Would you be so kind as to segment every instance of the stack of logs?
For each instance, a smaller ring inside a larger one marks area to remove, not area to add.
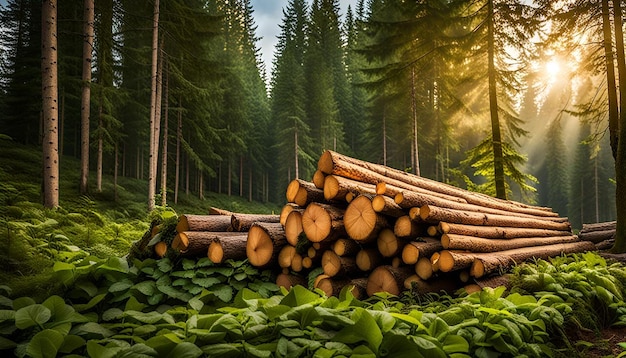
[[[578,235],[581,240],[589,241],[594,243],[599,250],[603,250],[610,249],[614,244],[614,239],[616,231],[616,220],[611,222],[605,222],[597,223],[583,224],[582,229]]]
[[[279,215],[261,215],[230,213],[226,215],[181,215],[171,247],[184,256],[208,256],[215,264],[227,259],[239,260],[247,258],[253,266],[280,269],[276,284],[289,288],[297,284],[306,286],[309,281],[329,295],[337,295],[344,286],[352,286],[354,296],[363,297],[382,291],[397,295],[408,288],[419,294],[444,290],[453,291],[468,284],[472,280],[504,272],[513,265],[532,258],[545,258],[562,254],[596,250],[594,243],[579,240],[572,232],[569,222],[550,209],[497,199],[410,174],[402,171],[352,158],[332,151],[326,151],[319,159],[318,168],[311,182],[298,179],[292,181],[286,191],[287,202]]]

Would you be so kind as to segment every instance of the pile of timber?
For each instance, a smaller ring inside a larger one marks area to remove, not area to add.
[[[578,233],[578,237],[582,240],[593,242],[599,250],[603,250],[610,249],[614,244],[614,239],[616,231],[616,220],[611,222],[605,222],[597,223],[583,224],[581,231]]]
[[[397,295],[408,288],[417,294],[444,291],[452,292],[471,283],[474,288],[494,284],[491,276],[502,274],[515,264],[534,258],[546,258],[562,254],[596,250],[593,242],[581,240],[572,233],[570,223],[551,209],[498,199],[431,180],[388,167],[359,160],[327,150],[319,159],[318,168],[311,182],[299,179],[293,180],[286,189],[287,203],[278,215],[243,214],[219,211],[208,215],[180,215],[175,238],[156,255],[163,257],[169,250],[186,257],[207,257],[217,264],[229,259],[237,260],[248,259],[253,266],[274,269],[277,274],[277,285],[287,287],[312,284],[329,295],[337,295],[344,287],[350,286],[355,297],[363,298],[382,291]]]
[[[347,284],[355,285],[355,293],[365,291],[368,296],[382,291],[397,294],[408,288],[420,293],[456,290],[472,280],[506,272],[513,265],[534,258],[546,258],[562,254],[596,250],[590,241],[582,241],[572,233],[569,221],[548,208],[498,199],[485,195],[468,191],[388,167],[359,160],[328,150],[319,159],[318,168],[311,182],[295,179],[287,188],[286,195],[288,203],[283,209],[284,227],[288,244],[279,252],[279,262],[284,274],[290,277],[286,282],[298,282],[298,273],[306,269],[321,266],[323,273],[315,280],[316,286],[330,295],[336,294]]]

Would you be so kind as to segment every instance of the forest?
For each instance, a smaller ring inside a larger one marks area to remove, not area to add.
[[[478,207],[470,225],[498,226],[484,222],[503,216],[504,236],[527,239],[525,231],[576,242],[584,224],[614,222],[613,254],[626,252],[626,91],[626,60],[623,35],[624,3],[620,0],[565,1],[533,0],[360,0],[342,14],[340,0],[285,0],[271,66],[263,62],[252,0],[63,0],[9,0],[0,2],[0,228],[0,352],[22,357],[89,356],[377,357],[626,356],[625,265],[587,241],[577,250],[536,257],[511,256],[506,263],[488,260],[488,250],[472,254],[440,249],[425,260],[429,276],[442,281],[460,272],[476,283],[473,289],[418,291],[426,277],[407,281],[395,274],[401,270],[419,276],[418,263],[401,266],[398,247],[384,265],[367,270],[367,298],[359,296],[355,280],[333,281],[316,253],[318,267],[274,266],[256,262],[249,253],[253,236],[267,238],[268,260],[278,260],[278,242],[296,252],[313,246],[315,235],[300,227],[288,244],[287,223],[249,224],[245,230],[232,229],[236,216],[251,213],[282,220],[286,207],[303,217],[325,214],[333,226],[343,220],[346,203],[299,203],[291,188],[312,185],[317,175],[333,177],[336,166],[358,164],[404,187],[391,201],[410,200],[415,182],[452,191],[429,200],[452,206],[417,213],[416,219],[448,245],[466,236],[442,229],[454,211]],[[218,210],[230,226],[221,233],[244,242],[245,255],[229,253],[224,260],[207,257],[204,245],[191,256],[185,234],[217,242],[213,232],[193,229],[209,210]],[[364,252],[384,229],[399,237],[394,226],[410,207],[393,206],[380,181],[354,183],[370,208],[377,196],[383,199],[381,213],[374,214],[375,228],[356,245]],[[369,291],[369,281],[382,266],[405,291]],[[358,241],[346,227],[316,239],[322,249],[342,233]],[[337,254],[338,270],[345,274],[352,259]],[[424,240],[410,222],[406,240]],[[332,284],[329,292],[317,285],[324,279]],[[473,273],[475,262],[481,262],[481,275]]]

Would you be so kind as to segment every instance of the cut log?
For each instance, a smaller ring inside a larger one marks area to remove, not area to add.
[[[313,266],[314,262],[312,258],[310,257],[303,257],[302,260],[302,268],[305,269],[311,269]]]
[[[315,287],[321,290],[325,293],[327,297],[335,296],[339,296],[342,289],[346,286],[350,285],[351,280],[347,278],[342,278],[328,277],[320,280]]]
[[[405,280],[409,277],[414,274],[413,268],[409,266],[405,266],[397,268],[392,268],[394,267],[386,265],[377,267],[370,275],[368,278],[367,290],[367,294],[371,296],[379,292],[387,292],[394,295],[398,295],[403,291]]]
[[[393,231],[397,237],[405,240],[414,239],[419,236],[424,234],[424,228],[425,227],[410,219],[409,215],[405,215],[398,218],[395,223]]]
[[[324,180],[324,198],[327,200],[346,200],[346,194],[355,194],[367,193],[375,196],[375,189],[373,185],[334,175],[327,175]]]
[[[616,232],[615,228],[611,230],[606,230],[579,232],[578,236],[581,240],[588,241],[595,243],[597,243],[614,238]]]
[[[303,268],[303,263],[302,265],[303,258],[301,255],[296,252],[293,257],[291,264],[291,270],[295,272],[301,272]]]
[[[325,174],[321,171],[320,170],[316,170],[313,176],[312,181],[312,182],[316,188],[321,189],[325,188],[324,187],[325,178]]]
[[[289,244],[296,246],[299,240],[300,236],[303,232],[302,217],[303,212],[297,209],[293,209],[288,215],[284,225],[284,229],[286,238]]]
[[[214,263],[222,263],[223,261],[231,259],[237,261],[242,260],[246,258],[247,233],[240,233],[239,235],[235,235],[222,237],[219,237],[214,241],[209,244],[208,251],[208,258]]]
[[[356,260],[356,264],[358,268],[362,271],[370,271],[377,267],[382,261],[382,257],[380,253],[377,249],[373,248],[364,248],[357,253]]]
[[[589,223],[583,223],[580,233],[583,233],[593,231],[599,231],[616,230],[616,221],[611,221],[611,222]]]
[[[397,195],[406,192],[416,193],[424,196],[437,198],[453,202],[468,203],[465,199],[441,193],[435,192],[405,183],[400,183],[391,179],[387,178],[385,182],[379,182],[376,186],[376,190],[377,194],[384,195],[394,199],[397,204],[402,204],[396,200]],[[400,205],[399,206],[404,208],[404,206]]]
[[[596,249],[600,251],[609,250],[614,246],[615,240],[613,239],[608,239],[610,240],[605,240],[598,243],[595,243]]]
[[[443,249],[443,248],[439,239],[428,237],[423,237],[418,240],[411,241],[404,246],[402,252],[402,259],[405,264],[412,265],[418,262],[419,258],[422,257],[430,258],[432,254]]]
[[[280,215],[274,215],[252,214],[234,213],[231,217],[231,224],[234,231],[241,232],[247,232],[255,222],[272,223],[280,223]]]
[[[418,222],[423,222],[423,221],[420,216],[420,211],[419,213],[420,208],[418,207],[413,207],[409,209],[409,216],[411,220]]]
[[[229,216],[233,214],[231,211],[215,207],[210,207],[209,210],[209,215],[224,215]]]
[[[294,257],[296,253],[296,249],[295,246],[287,244],[287,245],[283,246],[279,252],[277,260],[278,262],[279,267],[284,268],[290,268]]]
[[[291,202],[303,207],[312,202],[323,202],[324,200],[323,190],[316,188],[314,184],[300,179],[295,179],[290,182],[287,188],[286,193],[287,202]]]
[[[254,223],[248,233],[248,238],[246,252],[249,261],[253,266],[264,267],[274,261],[275,261],[281,248],[287,244],[287,242],[283,227],[278,223]]]
[[[165,257],[167,253],[168,247],[167,243],[163,241],[158,241],[154,246],[154,252],[157,258],[163,258]]]
[[[277,286],[286,288],[288,290],[294,286],[298,285],[302,286],[306,288],[307,287],[307,283],[305,278],[299,275],[287,274],[282,273],[277,276],[276,281]]]
[[[471,283],[466,285],[462,288],[467,292],[468,295],[478,292],[482,291],[482,287],[480,285],[473,283]]]
[[[394,231],[388,228],[385,228],[380,231],[377,241],[378,250],[383,257],[392,257],[397,255],[401,253],[402,249],[407,242],[398,238],[394,233]]]
[[[459,211],[452,209],[442,208],[429,205],[425,205],[420,208],[420,217],[425,221],[431,223],[437,223],[441,221],[452,223],[457,223],[471,225],[510,227],[531,228],[566,231],[571,230],[569,222],[558,222],[552,221],[501,215]]]
[[[325,278],[327,278],[331,277],[325,274],[321,274],[317,276],[316,276],[313,283],[313,288],[317,287],[317,286],[321,280]]]
[[[448,250],[444,250],[440,252],[440,255],[437,261],[440,271],[444,272],[448,272],[453,271],[470,268],[474,262],[475,254],[467,252]],[[432,257],[431,260],[432,263]]]
[[[241,235],[241,233],[229,232],[213,232],[191,231],[185,231],[177,234],[173,240],[171,246],[173,249],[179,251],[183,256],[192,257],[207,257],[208,248],[211,243],[225,237]]]
[[[354,286],[352,290],[352,294],[356,299],[360,300],[364,299],[368,297],[367,292],[367,286],[368,278],[355,278],[350,281],[350,284]]]
[[[441,233],[438,229],[438,226],[432,225],[433,226],[428,226],[427,231],[428,236],[433,237],[441,235]]]
[[[507,239],[529,237],[567,236],[572,235],[571,230],[565,230],[561,231],[557,230],[553,230],[526,228],[496,227],[469,225],[445,222],[441,221],[438,225],[439,231],[443,234],[454,234],[494,239]]]
[[[399,267],[403,264],[401,258],[396,256],[397,257],[393,257],[391,261],[391,266],[395,268]]]
[[[308,240],[315,243],[324,241],[331,242],[346,234],[343,220],[345,211],[334,206],[320,203],[310,203],[302,215],[302,226]]]
[[[405,215],[405,211],[394,202],[390,197],[382,195],[377,195],[372,198],[372,207],[376,213],[380,213],[392,217],[400,217]]]
[[[469,271],[467,270],[461,270],[459,273],[459,278],[460,282],[464,283],[468,283],[471,277]]]
[[[326,250],[322,256],[321,264],[323,269],[324,273],[330,277],[339,276],[351,276],[357,273],[358,271],[355,258],[349,257],[342,257],[337,255],[331,250]]]
[[[483,194],[472,192],[422,177],[396,169],[385,166],[363,161],[340,154],[333,151],[328,150],[323,153],[318,162],[318,169],[327,174],[335,174],[361,181],[376,184],[380,182],[384,182],[411,190],[415,186],[432,192],[444,194],[461,198],[465,200],[469,203],[485,206],[499,208],[512,208],[531,209],[539,213],[536,215],[555,216],[559,216],[548,208],[538,207],[515,202],[498,199]]]
[[[297,205],[293,203],[287,203],[286,206],[285,204],[281,210],[279,222],[284,226],[287,218],[290,213],[294,210],[298,210],[302,212],[304,211],[304,209]]]
[[[434,272],[439,272],[440,270],[439,263],[440,255],[441,257],[440,252],[436,252],[431,255],[430,259],[433,271]]]
[[[339,256],[355,256],[361,250],[361,246],[353,240],[345,238],[341,238],[334,242],[332,246],[332,250]]]
[[[475,259],[471,265],[470,274],[477,278],[496,272],[503,272],[514,265],[532,258],[537,259],[545,259],[563,254],[577,253],[595,250],[595,245],[587,241],[578,241],[576,242],[539,246],[521,248],[491,253],[479,253],[473,254]]]
[[[440,240],[444,249],[457,250],[466,250],[474,252],[492,252],[501,251],[525,247],[565,243],[579,241],[577,236],[572,235],[566,236],[540,237],[505,239],[494,239],[480,238],[462,235],[452,234],[444,234]]]
[[[377,213],[373,210],[371,200],[367,197],[361,195],[353,200],[348,206],[344,215],[344,220],[345,230],[349,237],[356,241],[363,242],[373,241],[377,238],[378,234],[382,228],[390,226],[384,216]]]
[[[227,232],[231,226],[231,216],[225,215],[199,215],[185,214],[180,216],[176,228],[177,232],[195,231],[214,232]]]
[[[429,257],[421,257],[415,265],[415,272],[418,276],[419,278],[423,280],[427,280],[431,278],[433,274],[433,270],[431,262]]]

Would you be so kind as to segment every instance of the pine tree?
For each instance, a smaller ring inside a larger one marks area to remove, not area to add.
[[[59,206],[59,166],[58,143],[58,96],[57,43],[57,0],[43,1],[42,12],[42,54],[41,61],[43,109],[43,128],[44,132],[43,145],[43,203],[45,208],[55,208]]]

